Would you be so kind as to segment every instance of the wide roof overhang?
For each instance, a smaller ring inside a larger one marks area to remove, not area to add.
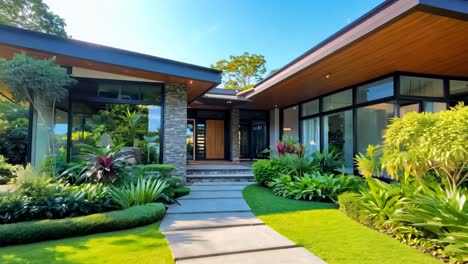
[[[246,98],[256,101],[246,108],[259,109],[269,109],[287,106],[394,72],[411,72],[462,77],[468,77],[468,1],[459,0],[391,0],[385,2],[296,59],[271,76],[256,85]]]
[[[55,56],[58,64],[65,67],[77,67],[90,70],[99,71],[145,79],[167,83],[172,83],[183,84],[187,86],[187,98],[188,104],[194,101],[205,93],[210,89],[217,86],[221,81],[221,72],[217,70],[143,54],[61,37],[12,27],[3,25],[0,25],[0,57],[8,59],[12,58],[15,54],[24,52],[31,56],[38,58],[49,58]]]

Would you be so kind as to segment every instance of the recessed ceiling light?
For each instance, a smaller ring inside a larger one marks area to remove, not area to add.
[[[189,84],[193,84],[193,80],[191,80],[190,79]]]
[[[279,105],[275,105],[275,108],[279,107],[277,106]]]
[[[227,104],[232,104],[232,101],[227,101]]]
[[[328,79],[331,77],[331,74],[328,74],[324,77]]]

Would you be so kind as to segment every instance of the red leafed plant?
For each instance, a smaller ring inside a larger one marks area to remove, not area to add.
[[[79,144],[80,154],[76,156],[79,159],[86,162],[69,169],[68,171],[79,168],[81,169],[79,181],[89,179],[87,178],[92,178],[96,181],[107,181],[114,182],[117,178],[119,172],[123,171],[126,164],[133,164],[136,162],[134,156],[120,152],[121,146],[115,146],[113,147],[109,146],[101,148],[96,147],[84,144]],[[63,172],[67,174],[67,171]]]
[[[279,141],[277,144],[277,147],[276,145],[278,153],[280,156],[285,154],[286,152],[286,145],[283,141]]]

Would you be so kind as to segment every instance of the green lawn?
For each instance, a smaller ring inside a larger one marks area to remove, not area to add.
[[[336,209],[336,205],[315,202],[297,201],[276,196],[268,189],[257,185],[250,185],[243,190],[244,197],[254,213],[268,225],[297,244],[304,247],[330,264],[367,264],[387,264],[407,263],[418,264],[443,263],[386,235],[364,226],[346,216]]]
[[[173,259],[170,250],[164,237],[159,230],[159,223],[143,227],[126,230],[79,237],[23,245],[6,247],[0,248],[0,263],[48,263],[64,263],[75,264],[110,263],[114,264],[125,263],[146,263],[173,264]]]

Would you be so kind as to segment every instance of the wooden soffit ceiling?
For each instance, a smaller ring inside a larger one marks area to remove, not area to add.
[[[56,63],[64,67],[77,67],[92,70],[105,72],[122,75],[145,79],[167,83],[173,83],[182,84],[187,86],[187,98],[188,104],[203,95],[207,91],[217,84],[210,82],[185,78],[154,72],[147,71],[123,66],[99,62],[68,56],[56,54],[46,53],[34,50],[11,46],[3,44],[0,44],[0,57],[10,60],[14,55],[14,54],[25,53],[32,57],[42,59],[56,57]]]
[[[377,30],[314,63],[286,78],[270,86],[261,84],[254,89],[261,89],[249,95],[248,99],[253,99],[255,103],[249,104],[247,108],[258,109],[271,109],[276,106],[281,107],[290,105],[347,87],[397,71],[463,77],[468,77],[468,21],[463,19],[449,17],[422,11],[414,11],[397,19]]]

